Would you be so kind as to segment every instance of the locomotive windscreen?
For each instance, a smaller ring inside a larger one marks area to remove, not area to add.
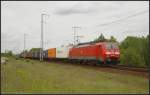
[[[118,49],[118,44],[116,43],[106,43],[106,47],[108,50],[113,49]]]

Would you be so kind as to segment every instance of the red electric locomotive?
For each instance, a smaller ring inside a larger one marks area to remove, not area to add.
[[[74,47],[70,49],[69,54],[69,58],[70,60],[91,61],[95,61],[99,63],[99,64],[103,63],[102,64],[110,63],[109,64],[113,63],[114,64],[118,63],[120,55],[120,50],[119,52],[118,44],[114,42],[102,42],[98,43],[92,43],[80,45]]]

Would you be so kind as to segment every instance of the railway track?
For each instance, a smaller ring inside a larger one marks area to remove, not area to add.
[[[145,67],[133,67],[122,65],[110,65],[107,67],[109,67],[122,70],[126,70],[140,72],[145,72],[146,73],[147,72],[148,74],[149,69]]]
[[[88,66],[87,65],[91,67],[95,67],[99,68],[97,67],[107,68],[118,69],[126,71],[132,71],[142,73],[148,73],[149,72],[149,68],[147,67],[134,67],[123,65],[98,65],[100,66],[96,65],[89,64],[90,62],[89,63],[87,62],[85,63],[83,64],[84,63],[75,64],[78,65],[86,66],[84,65]],[[59,62],[64,63],[70,63],[68,62],[63,62],[59,61]],[[73,64],[74,64],[74,63],[73,62]]]
[[[99,65],[89,64],[92,62],[79,63],[81,62],[71,62],[72,65],[78,65],[86,67],[92,67],[90,68],[94,67],[98,69],[103,69],[101,68],[109,70],[107,69],[117,69],[123,71],[130,71],[139,73],[144,74],[148,74],[149,70],[149,68],[143,67],[133,67],[122,65]],[[67,61],[56,60],[52,60],[54,61],[50,61],[52,62],[65,63],[71,63]]]
[[[97,66],[99,65],[94,65],[86,63],[82,64],[82,63],[78,64],[75,65],[79,65],[83,65],[81,66],[90,65],[92,67],[96,67],[109,68],[122,70],[127,71],[132,71],[142,73],[148,73],[149,72],[149,68],[147,67],[134,67],[123,65],[105,65],[107,66],[103,65],[101,65]],[[65,62],[68,63],[70,62]],[[63,61],[62,63],[64,63]]]

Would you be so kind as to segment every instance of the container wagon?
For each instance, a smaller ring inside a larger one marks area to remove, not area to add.
[[[56,48],[51,48],[49,49],[48,50],[48,58],[49,60],[57,58],[56,57]]]
[[[43,53],[43,58],[47,60],[48,58],[48,50],[44,50]]]

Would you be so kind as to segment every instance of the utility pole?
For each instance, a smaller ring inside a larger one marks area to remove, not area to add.
[[[76,40],[78,44],[80,42],[79,38],[85,37],[83,36],[76,36],[77,40]]]
[[[24,59],[26,57],[25,53],[26,43],[26,34],[24,32]]]
[[[44,48],[43,43],[43,24],[44,22],[43,17],[46,16],[50,16],[47,14],[41,14],[41,43],[40,56],[40,61],[43,61],[43,46]]]
[[[81,27],[76,26],[72,27],[74,31],[74,46],[78,40],[78,36],[76,36],[76,31],[77,33],[76,29],[81,29]],[[77,38],[77,39],[76,40],[76,38]]]

